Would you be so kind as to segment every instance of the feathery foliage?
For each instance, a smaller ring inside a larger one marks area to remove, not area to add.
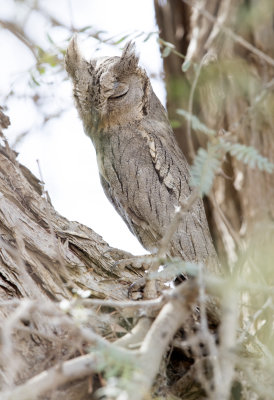
[[[199,149],[196,156],[193,164],[191,168],[191,183],[193,187],[198,187],[201,195],[208,194],[212,186],[216,172],[220,167],[221,161],[218,155],[217,150],[217,146],[209,145],[207,150],[200,148]]]
[[[247,146],[239,143],[233,143],[226,141],[222,139],[219,139],[221,148],[240,161],[252,168],[257,168],[262,171],[265,171],[269,173],[274,173],[274,164],[270,162],[267,158],[261,155],[255,148],[251,146]]]
[[[211,135],[216,135],[216,131],[207,127],[207,126],[200,121],[198,117],[194,115],[183,109],[177,109],[176,111],[178,115],[179,115],[183,116],[186,120],[191,121],[191,125],[193,130],[202,132],[208,135],[213,136]]]
[[[222,137],[217,135],[216,131],[208,127],[200,121],[198,117],[182,109],[178,109],[177,113],[185,118],[186,120],[191,121],[191,126],[193,130],[201,132],[209,136],[209,143],[207,149],[201,148],[199,149],[195,158],[191,169],[192,183],[193,186],[198,187],[201,195],[205,195],[210,192],[216,173],[221,166],[222,159],[226,153],[228,153],[239,161],[247,165],[251,168],[257,168],[262,171],[270,173],[274,173],[274,164],[270,162],[267,158],[263,156],[253,147],[238,143],[233,143]]]

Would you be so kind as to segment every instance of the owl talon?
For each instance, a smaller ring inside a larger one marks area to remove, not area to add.
[[[127,267],[131,267],[132,268],[148,270],[150,268],[153,261],[152,255],[148,254],[149,255],[140,256],[136,256],[126,259],[122,259],[118,261],[116,261],[113,265],[113,269],[118,268],[123,270]]]
[[[129,258],[127,259],[122,259],[114,263],[113,268],[117,268],[121,270],[123,270],[127,267],[131,267],[140,268],[140,266],[134,265],[134,258]]]
[[[140,291],[141,288],[145,286],[146,282],[146,278],[144,277],[142,277],[131,284],[128,289],[128,297],[131,298],[133,293],[133,292],[137,292]]]

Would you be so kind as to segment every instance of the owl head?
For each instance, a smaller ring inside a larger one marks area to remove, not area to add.
[[[71,41],[68,47],[65,60],[66,69],[72,80],[74,89],[73,91],[76,104],[80,117],[83,121],[85,130],[88,135],[93,136],[99,129],[106,129],[110,126],[117,125],[123,125],[142,118],[149,113],[149,101],[152,91],[149,79],[146,73],[138,64],[138,57],[135,51],[135,45],[131,42],[127,43],[122,53],[121,57],[104,57],[93,59],[88,61],[83,58],[79,50],[75,36]]]

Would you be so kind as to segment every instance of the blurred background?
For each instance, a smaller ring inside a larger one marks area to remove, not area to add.
[[[153,87],[160,100],[165,104],[165,91],[162,75],[162,62],[157,41],[158,29],[155,20],[153,0],[128,1],[124,0],[48,0],[30,1],[0,0],[0,40],[1,52],[0,75],[0,105],[7,107],[6,111],[11,120],[11,125],[6,134],[10,145],[19,152],[18,160],[25,165],[39,178],[38,159],[47,191],[56,210],[70,220],[76,220],[90,227],[102,236],[111,246],[118,247],[136,254],[143,254],[145,251],[123,222],[106,198],[100,185],[95,154],[91,140],[85,135],[73,103],[72,87],[62,66],[63,61],[62,57],[73,32],[79,32],[79,40],[83,53],[87,59],[99,56],[118,55],[128,39],[136,40],[137,50],[140,55],[140,63],[147,71],[151,79]]]

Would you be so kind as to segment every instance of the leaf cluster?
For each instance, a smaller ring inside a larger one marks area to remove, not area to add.
[[[221,169],[222,162],[227,153],[234,157],[239,161],[251,168],[256,168],[271,174],[274,172],[274,164],[265,157],[259,153],[255,147],[233,142],[225,137],[231,138],[230,132],[222,132],[219,134],[214,130],[208,127],[200,121],[198,117],[182,109],[178,109],[177,113],[182,116],[187,120],[191,122],[191,126],[193,130],[204,133],[209,139],[207,149],[199,148],[196,155],[191,169],[192,183],[193,187],[197,187],[199,190],[201,195],[206,195],[210,192],[215,176]]]

